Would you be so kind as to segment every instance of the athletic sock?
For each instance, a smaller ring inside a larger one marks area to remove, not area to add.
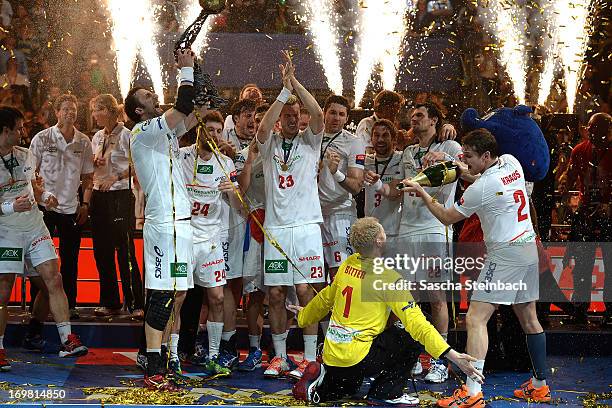
[[[206,325],[206,329],[208,334],[209,350],[209,357],[211,358],[216,357],[219,353],[220,344],[222,336],[223,322],[219,322],[207,321]]]
[[[170,359],[177,359],[178,357],[178,351],[179,333],[172,333],[170,336],[169,348],[170,352]]]
[[[71,324],[68,320],[68,322],[61,322],[56,324],[60,338],[62,344],[66,343],[68,339],[68,337],[71,333]]]
[[[226,331],[222,332],[222,343],[221,350],[224,350],[234,355],[239,355],[236,346],[236,330],[231,331]]]
[[[275,354],[276,356],[281,357],[285,359],[287,358],[286,345],[286,341],[288,333],[286,331],[285,333],[279,334],[272,334],[272,338]]]
[[[227,341],[229,342],[231,338],[236,332],[236,330],[231,330],[233,331],[223,331],[221,336],[222,340]]]
[[[316,360],[317,335],[303,335],[304,341],[304,359],[311,362]]]
[[[249,335],[249,342],[250,350],[259,349],[260,349],[260,338],[262,338],[258,335]]]
[[[468,390],[470,396],[474,396],[482,391],[481,384],[474,380],[470,377],[467,377],[466,383]],[[475,368],[482,373],[484,366],[485,362],[484,358],[483,360],[478,360],[472,363],[473,367]]]
[[[527,334],[526,339],[529,353],[532,364],[533,374],[533,386],[537,388],[546,385],[546,380],[547,367],[546,360],[546,336],[544,332],[536,334]]]

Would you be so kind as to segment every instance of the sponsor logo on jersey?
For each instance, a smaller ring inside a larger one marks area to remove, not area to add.
[[[506,185],[510,184],[515,181],[521,178],[521,176],[518,170],[515,170],[513,173],[507,176],[501,177],[501,180],[504,185]]]
[[[52,240],[51,236],[48,235],[37,238],[35,241],[33,241],[30,247],[31,248],[33,248],[42,242],[46,241],[50,241]]]
[[[232,171],[230,174],[230,180],[235,183],[236,181],[237,183],[237,175],[236,171]]]
[[[202,268],[203,266],[204,268],[212,266],[217,265],[224,262],[224,259],[222,258],[220,259],[219,259],[202,264]]]
[[[51,145],[47,147],[47,151],[50,153],[56,153],[58,149],[57,150],[57,146],[53,145]]]
[[[0,261],[20,261],[22,260],[23,250],[22,248],[14,248],[0,247]]]
[[[405,311],[408,309],[413,308],[416,306],[415,302],[409,302],[400,310]]]
[[[319,256],[303,256],[305,257],[300,257],[297,259],[301,262],[307,261],[311,261],[320,260],[321,257]]]
[[[171,263],[170,265],[171,277],[176,278],[186,278],[188,275],[188,270],[187,263]]]
[[[15,181],[13,184],[9,183],[2,186],[0,186],[0,193],[4,193],[15,192],[23,189],[27,187],[28,183],[27,181]]]
[[[358,154],[360,155],[356,155],[356,161],[355,159],[356,164],[360,165],[364,165],[365,163],[365,154]]]
[[[211,165],[198,165],[197,168],[197,173],[200,174],[212,174],[213,172],[213,166]]]
[[[155,261],[155,278],[160,279],[162,278],[162,265],[161,265],[164,254],[163,252],[158,246],[154,246],[154,250],[156,254]]]
[[[288,261],[285,259],[281,260],[265,260],[265,272],[268,273],[287,273],[288,271]]]
[[[324,242],[322,246],[325,247],[331,247],[336,245],[337,243],[338,245],[338,241],[333,241],[331,242]]]

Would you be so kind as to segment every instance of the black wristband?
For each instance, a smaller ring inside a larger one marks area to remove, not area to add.
[[[188,115],[192,112],[194,108],[195,88],[190,85],[181,85],[178,90],[177,99],[174,108],[183,114]]]

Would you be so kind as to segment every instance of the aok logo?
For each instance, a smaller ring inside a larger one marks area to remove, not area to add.
[[[265,263],[265,272],[268,273],[287,273],[288,269],[288,261],[286,260],[266,260]]]
[[[162,278],[162,264],[161,266],[162,259],[164,255],[163,251],[157,246],[154,246],[154,250],[156,254],[155,261],[155,278],[160,279]]]
[[[22,256],[23,250],[22,248],[0,248],[0,261],[20,261],[22,260]]]

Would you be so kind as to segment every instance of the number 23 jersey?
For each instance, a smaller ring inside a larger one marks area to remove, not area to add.
[[[321,135],[314,135],[310,127],[300,132],[294,137],[289,150],[287,143],[283,149],[283,139],[280,135],[272,133],[264,143],[260,145],[260,153],[262,157],[265,181],[266,203],[265,227],[289,227],[314,223],[323,223],[320,205],[317,182],[318,165],[321,142]]]

